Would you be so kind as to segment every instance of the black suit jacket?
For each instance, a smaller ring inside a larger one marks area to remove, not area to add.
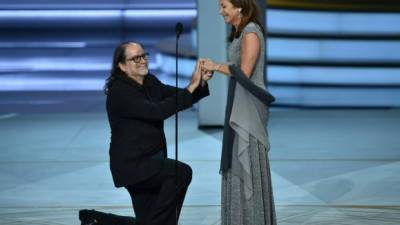
[[[145,79],[143,85],[139,85],[138,83],[124,75],[119,75],[113,82],[108,92],[106,104],[107,112],[111,130],[110,157],[110,167],[115,186],[118,187],[133,185],[155,174],[161,170],[162,163],[158,160],[152,159],[151,156],[164,150],[166,156],[166,141],[164,131],[164,120],[174,114],[176,110],[176,92],[175,87],[162,84],[154,75],[148,74]],[[192,94],[185,89],[179,89],[178,94],[178,110],[180,111],[188,108],[205,96],[209,95],[209,91],[207,86],[197,88]]]

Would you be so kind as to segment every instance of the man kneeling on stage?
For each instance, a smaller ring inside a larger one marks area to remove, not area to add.
[[[110,156],[110,167],[115,187],[125,187],[131,196],[137,224],[142,225],[176,225],[176,206],[179,216],[186,192],[192,177],[192,171],[190,166],[182,162],[178,162],[177,193],[176,192],[176,181],[175,160],[167,159],[167,146],[164,131],[164,120],[173,115],[177,111],[187,109],[202,98],[209,95],[207,80],[212,76],[201,72],[200,62],[197,63],[192,75],[191,81],[187,87],[180,89],[176,93],[176,88],[162,83],[148,71],[148,56],[140,43],[128,42],[120,45],[115,49],[111,73],[106,83],[105,90],[107,97],[106,107],[111,131]],[[96,211],[84,210],[80,214],[82,224],[106,224],[105,219],[93,219]],[[113,217],[111,213],[108,217]]]

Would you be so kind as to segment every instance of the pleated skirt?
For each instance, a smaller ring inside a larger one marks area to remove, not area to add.
[[[248,201],[245,197],[243,180],[232,173],[232,168],[222,174],[221,217],[221,225],[276,225],[276,216],[274,202],[271,179],[271,175],[269,163],[268,154],[265,148],[259,141],[250,135],[250,143],[249,152],[252,177],[253,193]],[[238,163],[232,162],[232,167],[240,165]]]

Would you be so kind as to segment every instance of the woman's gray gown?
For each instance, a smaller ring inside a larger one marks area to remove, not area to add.
[[[267,129],[268,115],[268,108],[252,95],[237,82],[233,95],[234,97],[229,123],[234,132],[231,167],[227,171],[222,171],[222,188],[221,225],[276,225],[276,220],[275,211],[271,180],[271,176],[268,157],[269,145]],[[239,38],[234,39],[229,48],[229,61],[233,64],[240,65],[240,44],[244,34],[250,32],[256,33],[261,41],[261,51],[254,70],[250,78],[253,83],[264,90],[266,89],[264,81],[265,44],[263,35],[260,29],[256,24],[251,22],[247,24]]]

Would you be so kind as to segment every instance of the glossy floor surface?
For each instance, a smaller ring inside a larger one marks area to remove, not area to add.
[[[313,225],[336,224],[400,225],[400,138],[400,109],[374,110],[308,110],[272,108],[269,126],[271,146],[270,158],[278,221],[282,225]],[[0,100],[0,225],[74,225],[79,224],[78,209],[88,208],[125,215],[133,215],[128,194],[124,189],[116,189],[113,185],[108,162],[109,127],[104,109],[104,96],[99,92],[45,92],[19,93],[1,92]],[[198,130],[196,108],[180,113],[179,158],[192,166],[194,174],[183,208],[180,225],[212,225],[220,223],[220,176],[218,172],[222,134],[220,129]],[[169,155],[174,157],[174,119],[170,117],[165,126],[168,141]]]

